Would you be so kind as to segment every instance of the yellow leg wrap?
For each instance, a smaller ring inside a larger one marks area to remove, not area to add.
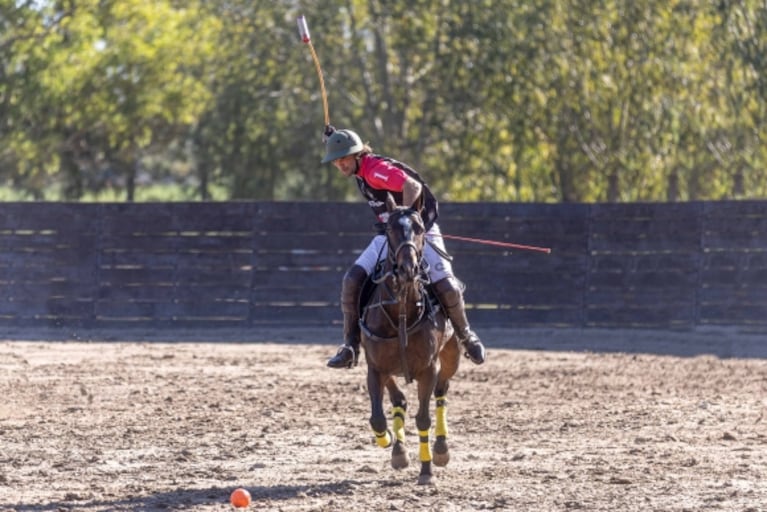
[[[392,408],[393,419],[392,422],[392,426],[395,437],[401,442],[405,442],[404,420],[405,422],[405,409],[398,406]]]
[[[448,436],[447,417],[447,401],[445,397],[436,397],[436,415],[435,436]]]
[[[432,459],[432,454],[431,447],[429,443],[429,430],[419,430],[419,456],[421,462],[430,462]]]
[[[388,431],[382,432],[374,432],[376,438],[376,442],[380,447],[385,448],[389,447],[391,445],[392,441],[390,433]]]

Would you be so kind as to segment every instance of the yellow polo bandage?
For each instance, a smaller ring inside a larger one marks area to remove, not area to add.
[[[390,446],[392,441],[389,431],[379,432],[374,432],[376,438],[376,442],[381,448],[386,448]]]
[[[421,462],[430,462],[432,459],[432,453],[431,448],[429,444],[429,430],[419,430],[419,457]]]
[[[448,436],[447,415],[447,400],[443,397],[438,397],[436,400],[437,405],[436,410],[436,415],[435,436]]]
[[[405,442],[404,420],[405,422],[405,408],[398,406],[392,408],[393,419],[392,422],[392,427],[395,437],[401,442]]]

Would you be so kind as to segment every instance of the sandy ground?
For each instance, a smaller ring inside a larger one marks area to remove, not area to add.
[[[369,410],[364,365],[349,371],[325,369],[325,360],[334,353],[337,330],[296,329],[253,333],[122,333],[10,332],[0,344],[0,511],[98,511],[231,510],[228,495],[238,486],[250,490],[253,510],[314,511],[328,510],[425,511],[509,510],[522,511],[766,511],[767,499],[767,336],[728,332],[682,333],[577,330],[479,331],[489,347],[488,363],[477,367],[464,360],[449,392],[450,465],[436,469],[433,486],[417,486],[418,463],[398,472],[390,468],[389,451],[376,446],[368,425]],[[406,422],[410,457],[417,458],[414,385],[406,388],[411,405]]]

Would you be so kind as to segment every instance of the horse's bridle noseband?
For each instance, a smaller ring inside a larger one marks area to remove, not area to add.
[[[400,253],[407,248],[412,248],[416,256],[417,263],[421,264],[423,253],[423,247],[419,248],[414,241],[408,240],[402,241],[393,251],[387,235],[387,244],[389,247],[389,254],[390,262],[392,266],[392,270],[395,275],[398,266],[397,261]],[[415,212],[412,210],[402,212],[404,217],[405,215],[409,216]]]
[[[394,266],[396,269],[396,262],[400,252],[404,249],[408,247],[412,247],[419,259],[421,254],[417,246],[414,242],[410,241],[405,241],[400,243],[398,247],[393,251],[392,256]]]

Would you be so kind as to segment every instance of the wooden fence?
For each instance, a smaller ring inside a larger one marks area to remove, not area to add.
[[[193,203],[3,203],[0,208],[0,326],[157,327],[236,327],[326,325],[340,322],[339,296],[341,275],[371,239],[373,217],[364,203],[197,202]],[[767,325],[767,203],[753,201],[627,204],[552,204],[446,203],[441,206],[441,227],[446,234],[551,247],[551,255],[507,249],[447,239],[457,276],[466,283],[469,318],[475,326],[518,327],[544,326],[625,327],[692,329],[702,326],[735,326],[762,331]]]

